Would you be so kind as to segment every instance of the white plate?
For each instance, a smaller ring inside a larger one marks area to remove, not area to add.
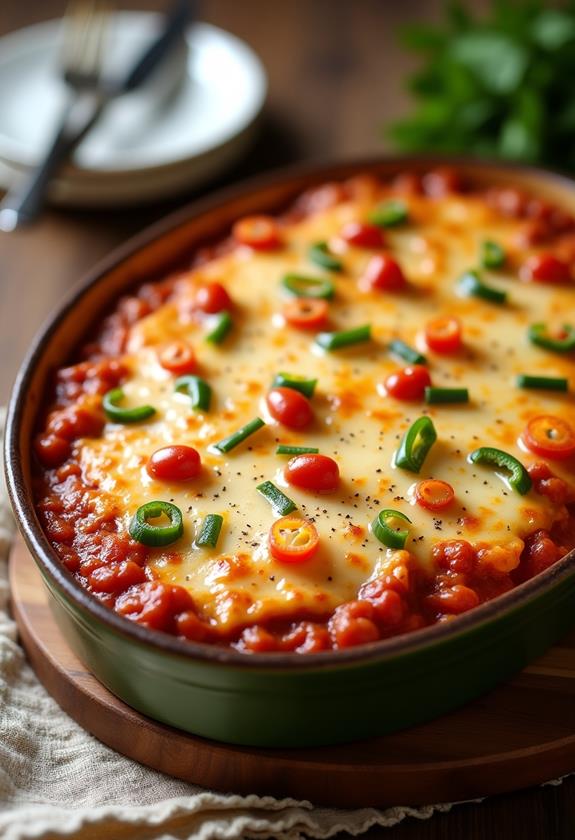
[[[77,149],[74,159],[55,182],[52,197],[62,203],[104,204],[116,201],[128,202],[159,197],[209,178],[244,150],[266,96],[266,74],[258,58],[242,40],[209,24],[196,24],[187,30],[184,44],[148,84],[113,103],[99,123]],[[61,31],[59,20],[31,26],[0,39],[0,183],[8,187],[19,173],[37,164],[50,140],[65,100],[66,89],[59,76],[57,63]],[[158,14],[125,12],[113,16],[105,67],[113,74],[126,69],[157,30],[161,19]]]

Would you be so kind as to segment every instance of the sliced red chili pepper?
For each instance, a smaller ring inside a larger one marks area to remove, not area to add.
[[[530,451],[548,458],[558,460],[564,460],[575,455],[575,432],[570,424],[561,418],[550,415],[540,415],[530,420],[521,436],[521,440]]]
[[[299,563],[308,560],[316,551],[319,545],[319,536],[315,527],[311,522],[298,515],[287,515],[274,522],[269,533],[269,545],[272,556],[280,562],[293,563]]]
[[[452,316],[445,316],[434,319],[426,324],[424,331],[425,341],[428,347],[434,352],[447,355],[458,352],[461,348],[462,344],[462,327],[459,319]]]
[[[435,479],[427,479],[418,483],[415,488],[415,499],[419,505],[432,511],[441,510],[449,506],[454,501],[455,495],[453,487],[447,482]]]
[[[325,299],[303,298],[294,297],[288,300],[283,304],[282,313],[286,321],[289,325],[299,329],[314,329],[323,327],[326,324],[328,315],[328,303]]]
[[[196,372],[197,366],[197,360],[193,349],[189,343],[183,340],[179,340],[170,343],[159,349],[158,354],[160,365],[170,372],[179,375]]]
[[[234,224],[232,232],[234,237],[239,243],[260,251],[276,250],[281,244],[281,237],[279,227],[277,223],[272,217],[260,215],[246,217],[238,221]]]

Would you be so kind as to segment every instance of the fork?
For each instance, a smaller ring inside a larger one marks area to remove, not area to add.
[[[100,0],[70,0],[64,17],[62,43],[59,58],[61,76],[69,89],[66,103],[56,132],[51,145],[42,163],[22,185],[18,185],[7,194],[0,206],[0,230],[11,231],[22,223],[33,220],[38,214],[43,203],[46,186],[54,173],[85,135],[97,119],[107,98],[102,89],[101,74],[105,35],[111,12],[109,4]]]

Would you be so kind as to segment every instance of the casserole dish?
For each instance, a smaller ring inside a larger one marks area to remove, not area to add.
[[[470,699],[521,667],[551,644],[569,625],[575,594],[572,553],[495,599],[482,604],[454,620],[357,647],[302,656],[281,651],[248,656],[235,649],[174,638],[120,617],[87,593],[57,559],[34,511],[31,466],[31,442],[46,395],[45,385],[54,369],[62,365],[101,313],[127,289],[177,267],[193,248],[221,238],[239,217],[282,210],[305,189],[332,180],[341,180],[367,170],[385,178],[404,169],[427,173],[438,161],[416,160],[366,162],[291,173],[269,184],[262,183],[177,213],[112,256],[63,307],[41,334],[21,370],[11,402],[7,433],[7,471],[9,487],[19,523],[51,594],[55,616],[74,650],[107,687],[132,706],[154,718],[199,735],[235,743],[263,746],[299,746],[340,742],[381,734],[428,719]],[[480,186],[516,185],[571,211],[575,206],[571,183],[562,177],[532,170],[456,161],[457,171]]]

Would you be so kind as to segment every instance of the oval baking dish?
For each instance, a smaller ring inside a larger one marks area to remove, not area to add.
[[[122,700],[150,717],[192,733],[222,741],[255,746],[308,746],[343,742],[382,734],[433,718],[477,696],[522,667],[552,644],[573,622],[575,599],[575,551],[531,579],[451,621],[358,647],[303,656],[292,653],[261,653],[253,657],[235,650],[183,640],[143,627],[116,614],[86,592],[59,560],[42,529],[34,509],[31,472],[31,442],[52,370],[65,362],[91,326],[124,291],[175,266],[190,250],[223,237],[237,218],[250,214],[281,211],[307,187],[369,171],[385,177],[406,169],[425,172],[446,160],[411,158],[299,169],[224,193],[180,211],[139,236],[110,256],[58,310],[37,338],[20,371],[10,403],[6,439],[6,468],[9,491],[18,523],[50,593],[56,619],[71,647],[100,681]],[[463,175],[482,185],[510,185],[527,189],[575,212],[575,184],[562,176],[533,169],[456,160],[451,162]]]

